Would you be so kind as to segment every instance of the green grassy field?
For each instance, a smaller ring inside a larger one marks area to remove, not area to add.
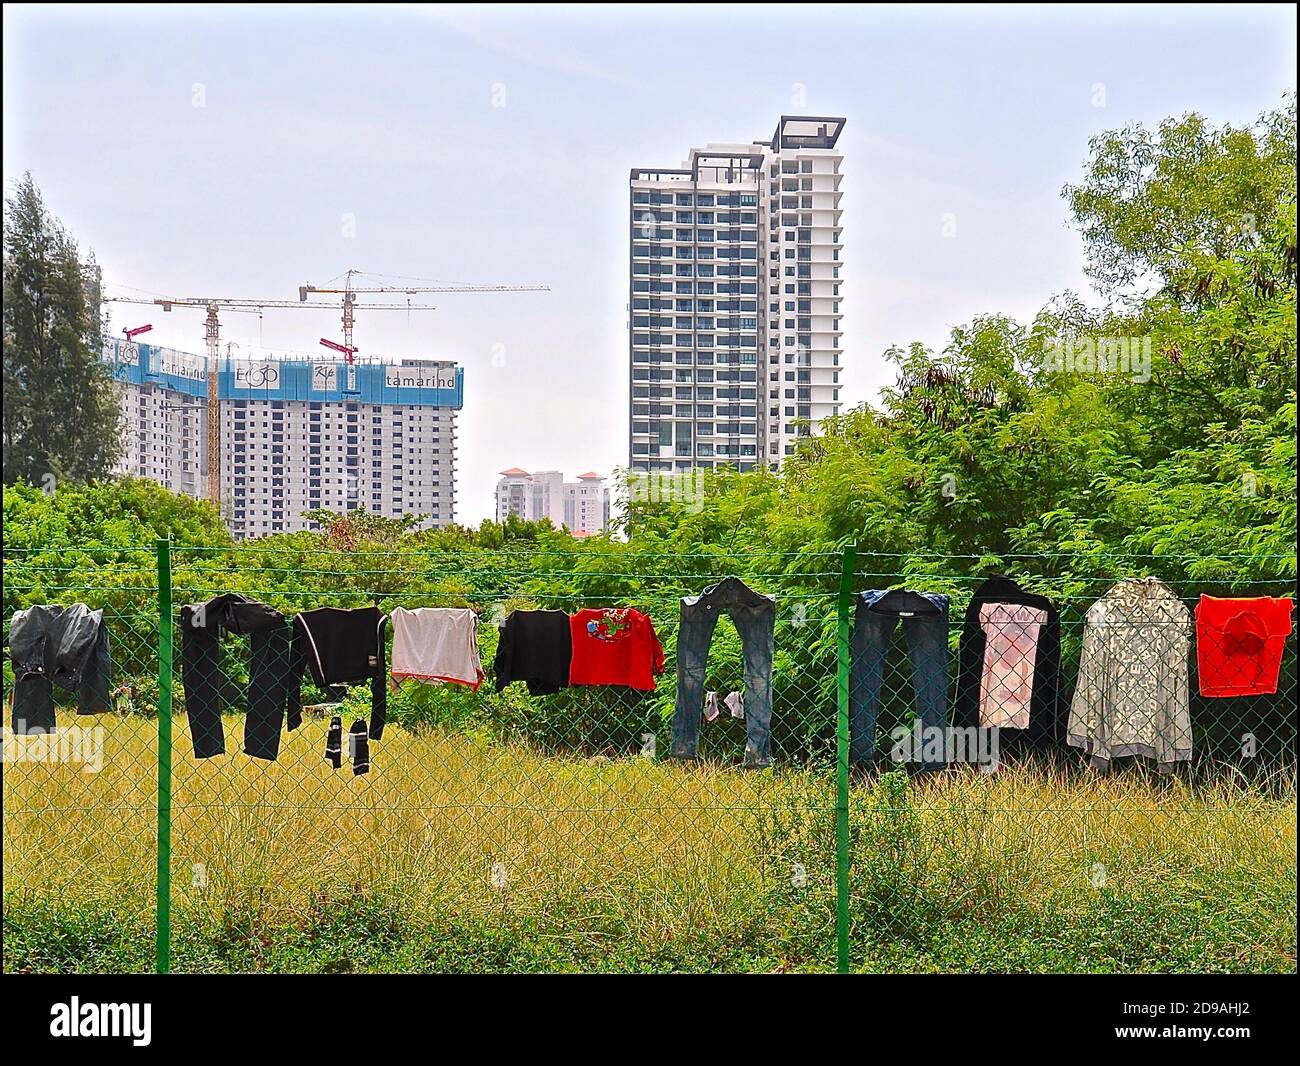
[[[632,759],[565,760],[460,735],[414,734],[390,726],[366,777],[330,769],[322,758],[324,722],[310,721],[288,739],[274,766],[235,755],[196,764],[179,736],[174,791],[173,969],[186,971],[821,970],[834,969],[834,781],[823,772],[788,770],[760,773]],[[855,783],[851,805],[853,958],[857,969],[889,971],[1289,971],[1296,966],[1296,810],[1294,780],[1275,781],[1267,792],[1223,783],[1201,789],[1124,772],[1105,778],[1024,765],[988,776],[962,770],[915,782],[893,773]],[[105,718],[105,764],[99,774],[50,763],[11,763],[4,772],[4,970],[147,970],[153,966],[156,725],[142,718]]]

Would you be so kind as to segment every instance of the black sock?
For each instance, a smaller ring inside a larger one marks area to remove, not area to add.
[[[330,723],[327,735],[325,750],[325,756],[335,770],[340,768],[342,760],[342,729],[340,717],[332,717]]]
[[[365,721],[359,719],[352,724],[349,734],[349,748],[352,758],[354,775],[368,773],[370,766],[368,744],[368,729]]]

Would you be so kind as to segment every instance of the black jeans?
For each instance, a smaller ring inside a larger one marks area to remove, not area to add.
[[[224,631],[249,634],[250,640],[249,679],[245,725],[244,753],[252,757],[276,760],[285,721],[291,731],[301,723],[301,685],[303,665],[293,639],[293,629],[285,618],[265,605],[230,596],[208,602],[201,613],[196,605],[181,608],[182,647],[181,664],[187,715],[195,757],[206,758],[225,753],[224,731],[221,716],[224,708],[238,706],[240,696],[225,672],[220,634]]]

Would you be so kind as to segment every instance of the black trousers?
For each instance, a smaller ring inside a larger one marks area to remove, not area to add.
[[[293,730],[301,723],[300,692],[303,666],[293,642],[292,628],[287,623],[251,634],[244,751],[249,757],[276,760],[284,725]],[[216,633],[183,624],[181,666],[186,708],[195,757],[205,758],[226,753],[221,715],[224,707],[235,707],[244,700],[228,677],[224,666],[222,644]]]

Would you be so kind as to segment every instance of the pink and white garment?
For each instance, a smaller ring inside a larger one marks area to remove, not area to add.
[[[732,691],[725,697],[724,702],[730,712],[732,717],[738,719],[745,719],[743,692],[737,691]]]
[[[1029,727],[1035,663],[1040,629],[1047,619],[1047,611],[1019,604],[989,603],[980,607],[979,622],[986,638],[979,698],[979,720],[982,727],[1025,729]]]
[[[476,639],[477,614],[469,609],[439,608],[420,608],[409,610],[398,607],[392,611],[393,643],[391,673],[394,680],[411,679],[432,682],[461,684],[476,690],[484,677]]]
[[[720,701],[718,692],[705,692],[703,711],[705,721],[713,722],[720,714],[720,706],[725,705],[733,718],[744,719],[744,702],[743,693],[739,691],[733,691]]]

